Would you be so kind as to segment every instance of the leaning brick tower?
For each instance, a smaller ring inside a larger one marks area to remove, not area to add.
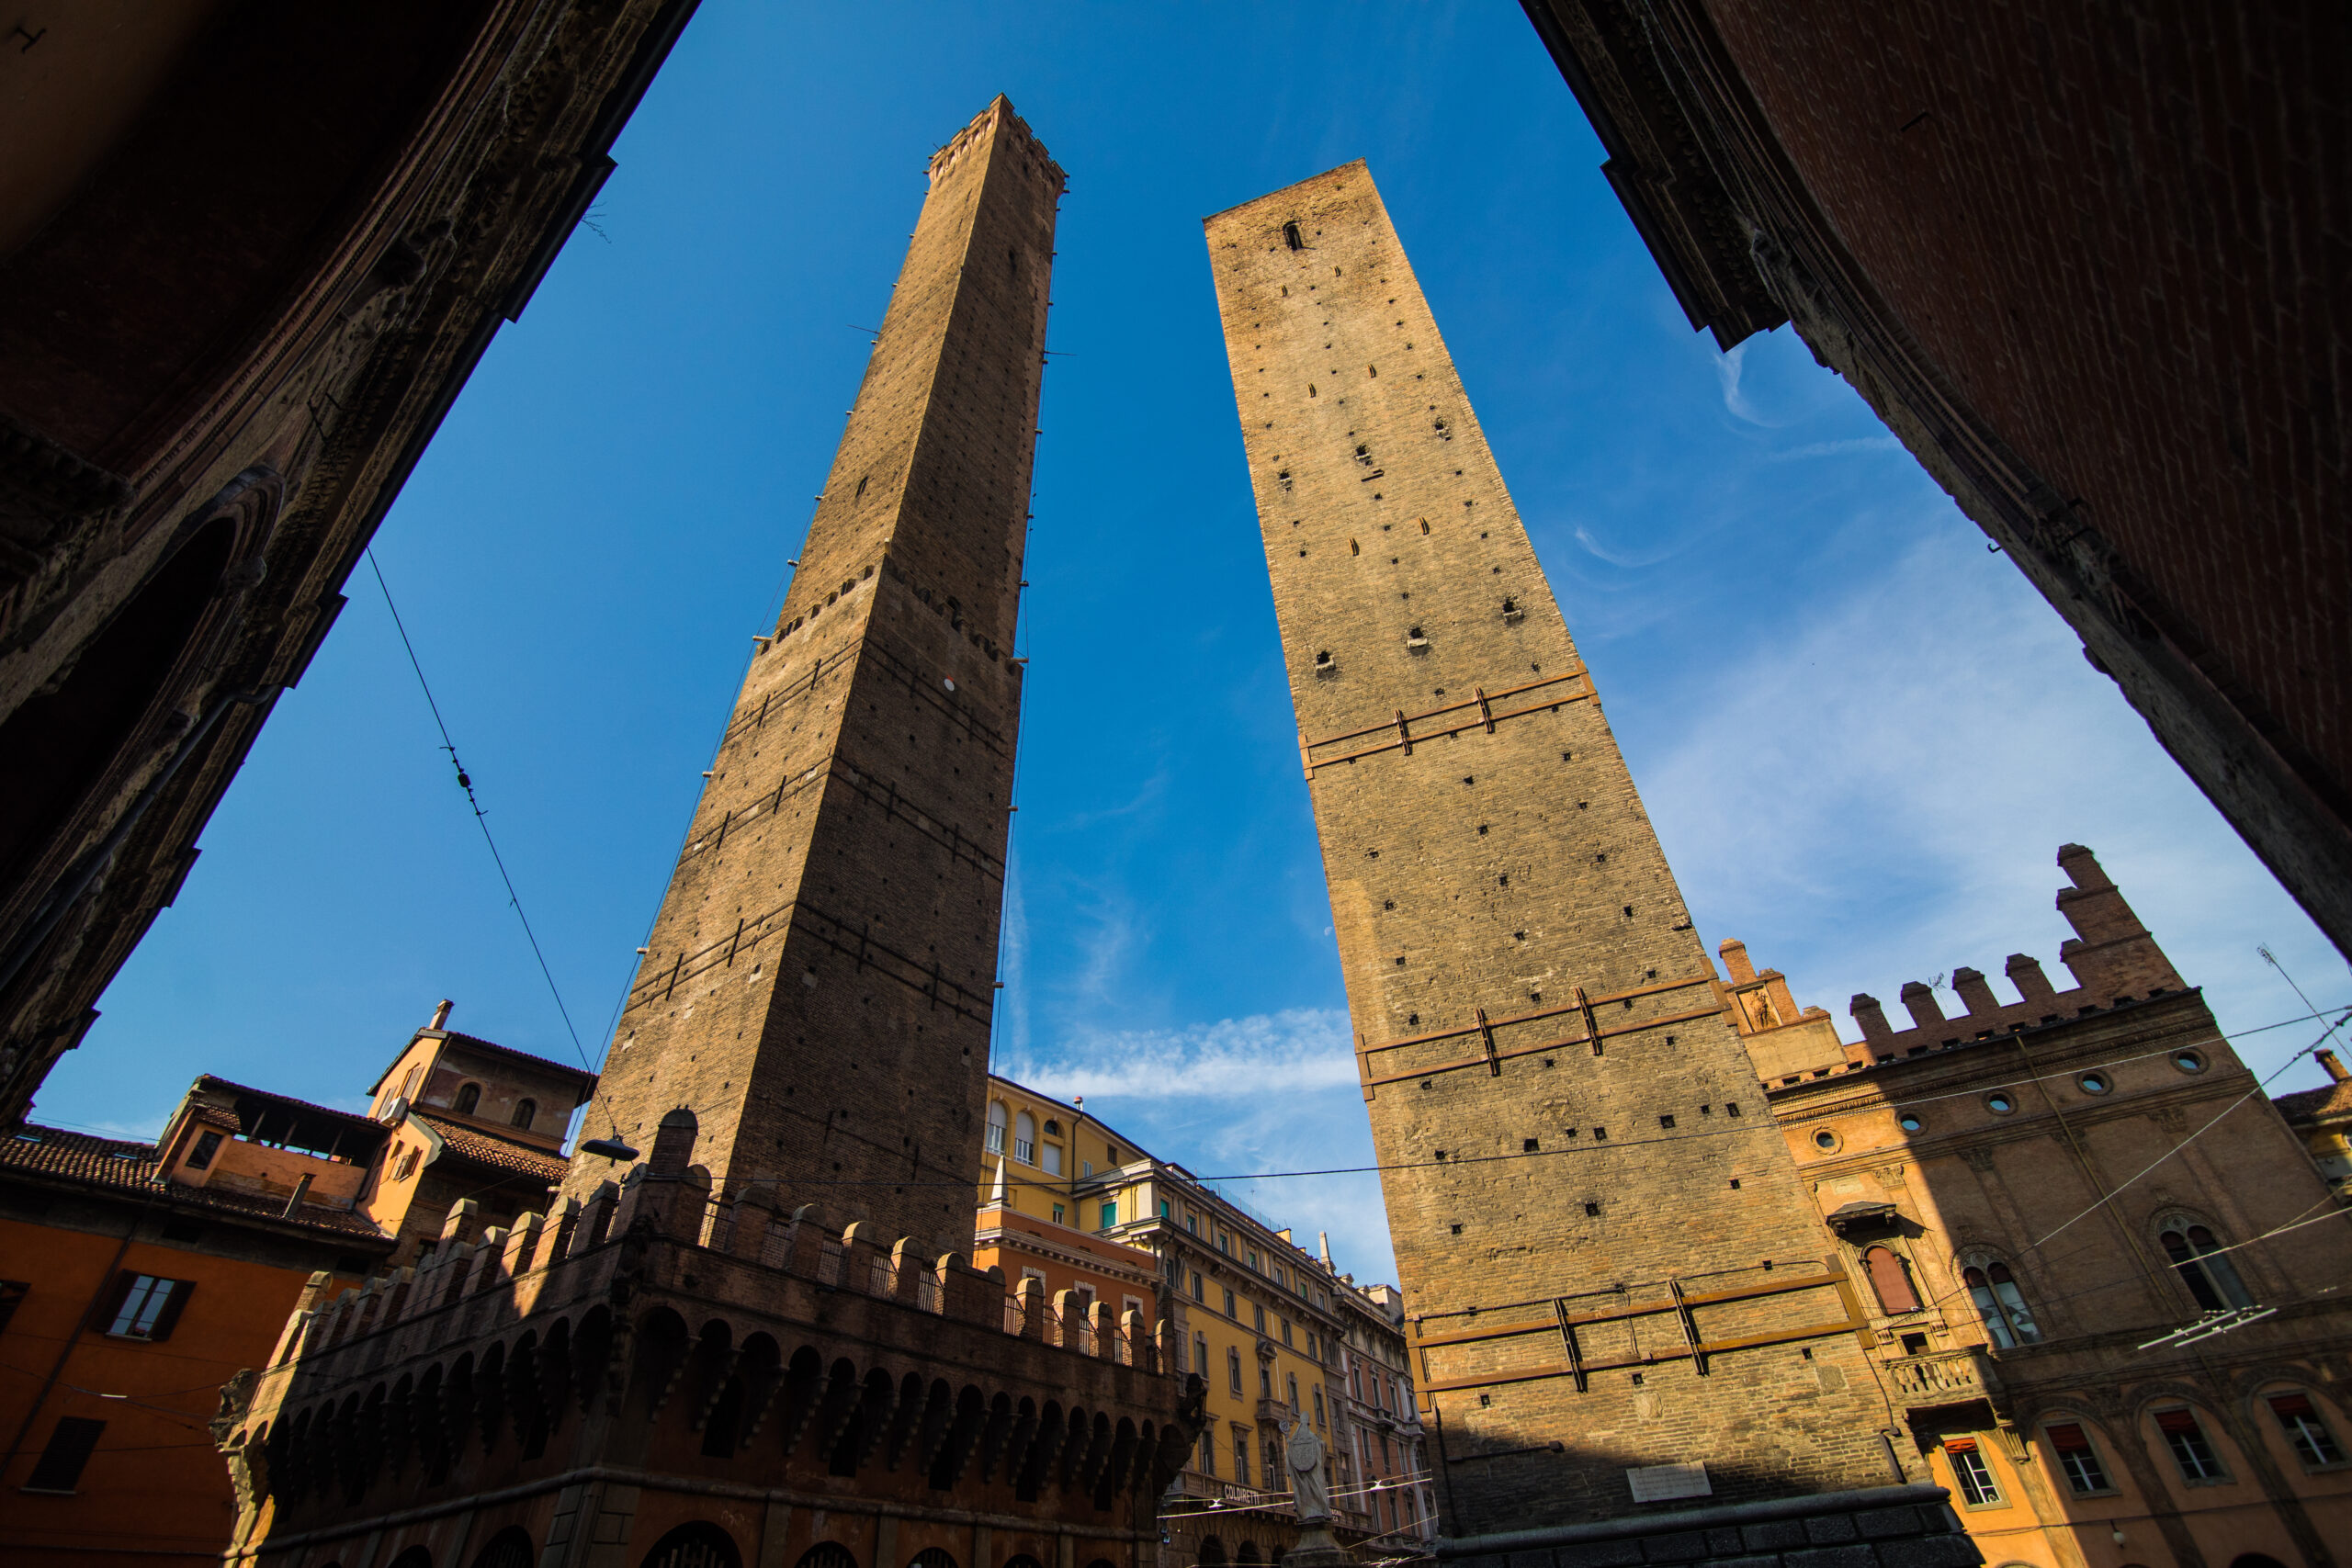
[[[1786,1499],[1861,1489],[1902,1513],[1888,1418],[1864,1351],[1870,1335],[1851,1285],[1813,1215],[1598,698],[1367,169],[1358,162],[1206,220],[1207,239],[1290,679],[1386,1204],[1449,1536],[1571,1527],[1666,1508],[1747,1503],[1786,1513]]]
[[[698,1120],[697,1155],[720,1195],[761,1180],[938,1249],[968,1245],[973,1218],[967,1168],[983,1103],[1023,669],[1012,659],[1061,171],[1001,97],[932,158],[931,187],[773,637],[761,639],[622,1016],[586,1127],[644,1146],[665,1113],[684,1106]],[[583,1157],[566,1190],[583,1200],[612,1170]]]

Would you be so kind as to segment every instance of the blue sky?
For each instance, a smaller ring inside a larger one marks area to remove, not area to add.
[[[1786,328],[1724,356],[1690,330],[1598,172],[1601,149],[1515,6],[809,6],[707,0],[616,151],[621,166],[519,323],[503,329],[379,536],[376,548],[590,1054],[598,1055],[744,666],[802,536],[921,200],[927,155],[1002,90],[1067,168],[1023,637],[1030,664],[996,1062],[1206,1175],[1367,1162],[1325,897],[1199,225],[1201,217],[1361,155],[1386,198],[1709,944],[1736,934],[1854,1036],[1845,999],[1972,964],[1994,975],[2019,949],[2057,969],[2056,845],[2087,842],[2232,1031],[2301,1012],[2259,942],[2322,1004],[2352,998],[2341,961],[2167,759],[2047,606]],[[464,1030],[554,1057],[572,1049],[459,794],[374,581],[362,567],[340,625],[276,714],[203,839],[203,859],[102,1002],[103,1018],[38,1098],[42,1121],[151,1134],[199,1071],[352,1107],[443,995]],[[1331,1236],[1340,1265],[1368,1277],[1393,1268],[1374,1187],[1359,1176],[1237,1187],[1258,1209]],[[2264,1071],[2311,1039],[2300,1025],[2240,1043]]]

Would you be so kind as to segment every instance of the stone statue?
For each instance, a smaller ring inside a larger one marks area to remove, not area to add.
[[[1325,1446],[1304,1420],[1294,1420],[1284,1449],[1297,1518],[1302,1525],[1328,1522],[1332,1517],[1328,1487],[1324,1473]]]

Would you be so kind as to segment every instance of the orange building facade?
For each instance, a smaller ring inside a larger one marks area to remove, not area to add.
[[[346,1206],[282,1195],[273,1201],[217,1177],[200,1186],[175,1178],[154,1146],[28,1125],[0,1144],[0,1410],[12,1440],[0,1483],[8,1561],[20,1564],[78,1564],[114,1560],[193,1563],[217,1560],[234,1518],[231,1485],[207,1431],[223,1383],[266,1360],[283,1319],[314,1280],[327,1292],[351,1288],[390,1250],[386,1237]],[[303,1156],[229,1136],[211,1150],[211,1168],[260,1167]],[[227,1131],[185,1112],[175,1120],[177,1168],[205,1136]],[[330,1175],[357,1174],[359,1167],[320,1158]]]
[[[1730,977],[1721,984],[1823,1225],[1822,1244],[1859,1283],[1891,1438],[1911,1476],[1940,1483],[1988,1562],[2038,1568],[2197,1568],[2335,1561],[2352,1534],[2352,1414],[2344,1372],[2352,1357],[2352,1224],[2318,1159],[2334,1146],[2339,1083],[2273,1104],[2089,851],[2069,844],[2058,857],[2071,882],[2056,901],[2075,934],[2059,951],[2077,984],[2062,991],[2022,953],[2005,963],[2017,1001],[2002,1001],[1976,969],[1952,972],[1953,1016],[1928,984],[1902,987],[1911,1028],[1893,1029],[1874,998],[1852,998],[1861,1040],[1842,1043],[1826,1011],[1798,1006],[1781,975],[1756,970],[1740,942],[1722,944]]]
[[[216,1562],[232,1539],[236,1499],[209,1429],[225,1390],[270,1362],[285,1321],[297,1311],[320,1311],[370,1274],[433,1253],[517,1212],[542,1209],[564,1165],[560,1152],[571,1112],[594,1087],[594,1076],[447,1030],[447,1001],[378,1079],[370,1114],[355,1114],[208,1076],[198,1077],[153,1144],[102,1138],[28,1123],[0,1142],[0,1420],[11,1436],[0,1483],[0,1535],[10,1562]]]

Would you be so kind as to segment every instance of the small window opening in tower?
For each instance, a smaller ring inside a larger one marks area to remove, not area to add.
[[[1598,1217],[1600,1212],[1599,1203],[1594,1201],[1587,1201],[1584,1206],[1586,1214],[1589,1217]]]
[[[1430,531],[1430,526],[1426,519],[1422,519],[1419,524],[1420,531],[1424,536],[1428,536]]]
[[[1376,366],[1368,366],[1368,376],[1373,378],[1376,378],[1377,375]]]
[[[1423,637],[1423,629],[1417,626],[1409,629],[1408,634],[1409,637],[1418,639]]]
[[[1304,242],[1299,226],[1295,221],[1287,221],[1283,226],[1283,235],[1287,247],[1295,252],[1304,249]]]
[[[1516,613],[1517,609],[1514,597],[1506,596],[1502,603],[1503,612],[1508,615]]]
[[[1332,660],[1332,655],[1327,650],[1317,652],[1316,662],[1317,666],[1329,666]]]
[[[1522,1152],[1538,1152],[1540,1147],[1539,1139],[1532,1137],[1522,1139]]]
[[[1354,538],[1351,538],[1350,543],[1351,555],[1360,556],[1361,552],[1360,544]]]
[[[855,488],[855,496],[862,497],[866,489],[870,476],[862,476]]]

